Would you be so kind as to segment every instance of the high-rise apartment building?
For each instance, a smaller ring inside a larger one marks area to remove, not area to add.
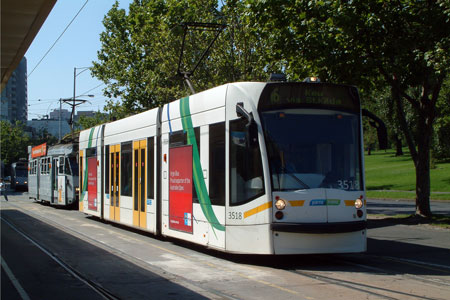
[[[12,74],[7,84],[1,93],[1,100],[0,107],[1,117],[0,115],[1,120],[7,120],[14,124],[16,121],[20,121],[26,124],[27,118],[28,109],[27,86],[27,61],[24,56],[16,69]]]

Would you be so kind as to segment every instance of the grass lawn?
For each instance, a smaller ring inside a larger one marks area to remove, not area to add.
[[[415,171],[412,159],[405,148],[403,156],[395,157],[395,150],[379,151],[373,151],[371,156],[365,154],[365,175],[366,181],[367,197],[372,198],[414,199],[415,199]],[[450,161],[443,163],[436,163],[436,167],[430,170],[431,182],[431,199],[438,200],[450,200]]]

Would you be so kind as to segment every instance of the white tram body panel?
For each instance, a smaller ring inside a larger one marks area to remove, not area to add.
[[[225,233],[224,229],[225,219],[225,205],[202,204],[201,201],[193,201],[178,205],[174,196],[170,197],[171,191],[177,184],[170,181],[185,180],[186,178],[177,179],[177,175],[171,175],[170,166],[176,168],[175,158],[170,155],[177,150],[183,155],[183,147],[190,147],[183,142],[179,142],[175,147],[171,146],[174,136],[182,136],[191,129],[196,132],[196,145],[186,150],[193,152],[190,159],[192,165],[198,169],[197,180],[204,188],[205,194],[209,194],[210,184],[209,180],[211,173],[209,166],[209,124],[225,124],[225,99],[227,86],[225,85],[169,103],[163,107],[161,120],[162,154],[161,170],[162,174],[162,222],[161,231],[163,235],[177,238],[197,243],[214,248],[225,250]],[[171,210],[185,209],[186,219],[171,215]],[[189,112],[183,110],[182,104],[188,105]],[[186,179],[195,181],[195,175]],[[191,157],[198,155],[198,160]],[[186,124],[188,118],[190,126]],[[192,189],[196,188],[194,182]],[[225,155],[222,160],[225,162]]]
[[[260,83],[244,82],[223,85],[170,103],[137,115],[82,131],[80,135],[81,189],[80,210],[105,219],[165,236],[184,240],[227,252],[257,254],[288,254],[362,252],[366,250],[366,215],[363,170],[361,116],[357,91],[352,87],[325,84],[289,83]],[[95,188],[89,188],[89,183],[96,183]]]
[[[135,191],[129,191],[125,192],[121,190],[121,157],[123,151],[132,152],[133,144],[141,142],[145,154],[143,157],[144,163],[149,159],[148,155],[149,151],[145,151],[150,147],[146,144],[147,139],[156,137],[156,126],[158,111],[156,108],[139,114],[116,121],[95,127],[80,133],[80,149],[96,149],[95,155],[98,161],[97,168],[97,189],[98,199],[103,199],[103,205],[101,205],[101,210],[93,206],[89,206],[89,194],[87,186],[82,188],[83,194],[83,205],[79,208],[86,213],[101,217],[108,220],[130,226],[135,226],[154,233],[156,232],[156,214],[157,204],[154,197],[144,198],[145,205],[143,215],[136,215],[133,213],[134,205],[133,199]],[[116,167],[115,183],[111,183],[111,164]],[[86,157],[84,161],[85,168],[83,174],[84,183],[88,175]],[[153,161],[156,161],[156,143],[153,144]],[[135,180],[134,174],[127,174],[131,183]],[[113,152],[117,161],[112,162],[110,157]],[[146,191],[147,185],[146,181],[141,188]],[[86,156],[89,153],[80,151],[80,155]],[[136,225],[136,219],[142,219],[141,223]],[[156,173],[154,173],[152,178],[156,178]],[[127,146],[131,149],[124,150]],[[133,159],[132,164],[136,164]],[[106,179],[106,174],[110,175]]]
[[[101,143],[102,125],[91,128],[89,131],[82,131],[79,138],[80,156],[79,162],[80,166],[80,198],[79,209],[84,212],[98,217],[101,217],[101,169],[99,168],[101,159]]]

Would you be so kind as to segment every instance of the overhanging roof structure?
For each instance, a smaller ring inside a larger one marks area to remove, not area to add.
[[[22,59],[56,2],[56,0],[1,0],[1,91],[6,85],[9,78]]]

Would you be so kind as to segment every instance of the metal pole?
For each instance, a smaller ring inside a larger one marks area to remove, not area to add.
[[[62,104],[62,100],[60,97],[59,103],[60,101],[59,116],[59,142],[61,142],[61,114]]]
[[[75,104],[76,90],[76,67],[74,67],[74,80],[73,97],[72,115],[71,133],[72,137],[73,140],[74,136],[74,122],[75,112],[75,108],[76,102]]]

